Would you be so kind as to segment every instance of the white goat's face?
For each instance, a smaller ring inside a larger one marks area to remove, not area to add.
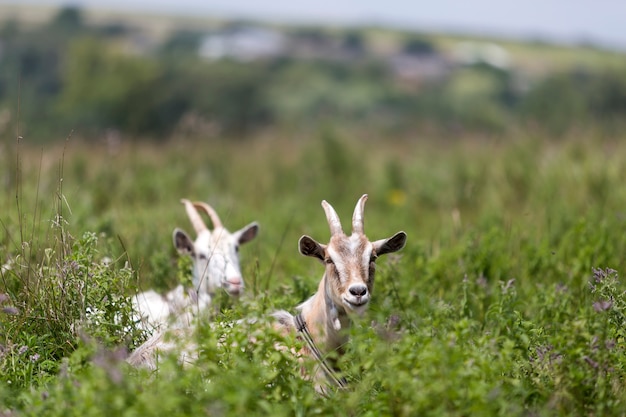
[[[403,232],[399,232],[387,239],[370,242],[363,232],[362,212],[367,195],[363,195],[357,204],[353,221],[353,232],[350,236],[346,236],[341,229],[338,217],[331,206],[324,201],[323,205],[326,211],[332,234],[330,241],[327,245],[320,244],[308,236],[302,236],[299,242],[299,249],[302,254],[317,258],[325,264],[326,292],[335,305],[343,307],[346,311],[361,314],[366,308],[371,298],[377,257],[384,254],[397,251],[404,247],[407,235]]]
[[[239,246],[253,239],[258,232],[258,225],[254,222],[235,232],[231,233],[219,223],[212,232],[203,225],[199,226],[194,220],[199,220],[190,215],[199,234],[194,242],[182,229],[175,229],[173,237],[175,246],[180,253],[190,255],[193,261],[193,282],[196,289],[201,293],[213,294],[222,287],[229,295],[236,296],[241,294],[244,288],[244,282],[240,268],[239,255]]]

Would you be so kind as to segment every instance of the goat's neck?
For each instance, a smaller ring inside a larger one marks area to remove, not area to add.
[[[347,340],[347,336],[345,333],[350,324],[350,320],[345,309],[341,305],[337,305],[333,300],[330,292],[331,288],[327,283],[326,273],[320,283],[317,292],[309,299],[300,306],[302,316],[305,321],[314,341],[322,351],[327,352],[340,348]]]

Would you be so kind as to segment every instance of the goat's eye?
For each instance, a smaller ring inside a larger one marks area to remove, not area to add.
[[[235,249],[236,253],[239,253],[239,246],[235,246]]]
[[[200,254],[199,253],[198,258],[202,260],[206,260],[207,258],[208,257],[204,254]]]
[[[334,264],[333,260],[330,258],[325,258],[324,261],[326,264],[330,264],[330,265]]]

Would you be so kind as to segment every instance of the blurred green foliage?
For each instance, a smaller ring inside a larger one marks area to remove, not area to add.
[[[500,66],[479,55],[462,61],[449,59],[455,52],[440,50],[435,36],[395,32],[395,46],[376,53],[371,45],[379,41],[368,29],[326,30],[322,28],[280,29],[294,45],[282,55],[260,59],[208,59],[201,57],[202,42],[216,30],[180,27],[157,41],[130,23],[88,23],[81,9],[65,7],[43,25],[28,27],[15,20],[5,20],[0,28],[1,55],[0,94],[0,130],[9,123],[22,135],[38,142],[58,140],[71,134],[96,139],[117,131],[132,138],[162,139],[181,134],[196,136],[245,136],[265,127],[315,128],[318,124],[338,119],[348,126],[383,128],[396,133],[423,131],[503,133],[528,125],[558,137],[591,123],[611,135],[623,128],[626,110],[626,72],[623,67],[602,70],[602,64],[593,67],[572,65],[538,74],[527,71],[511,57],[512,64]],[[244,22],[233,22],[226,32],[248,27]],[[416,73],[405,80],[402,70]],[[606,51],[610,57],[619,53]]]

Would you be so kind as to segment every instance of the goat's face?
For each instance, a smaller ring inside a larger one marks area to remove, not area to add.
[[[405,232],[399,232],[389,238],[370,242],[363,232],[363,221],[362,214],[367,195],[363,195],[357,204],[353,218],[353,233],[349,236],[345,235],[342,231],[338,216],[330,205],[324,201],[322,204],[326,212],[331,229],[331,238],[329,243],[325,245],[319,243],[309,236],[302,236],[299,242],[299,250],[303,255],[315,257],[325,263],[326,297],[331,299],[335,305],[343,307],[347,312],[362,313],[366,308],[370,300],[374,280],[375,268],[375,262],[378,256],[403,249],[406,241],[406,236]]]
[[[224,289],[228,294],[235,296],[240,295],[244,288],[244,283],[240,267],[239,256],[239,246],[253,239],[258,234],[258,224],[254,222],[235,232],[231,233],[221,225],[221,221],[213,219],[215,229],[210,231],[202,224],[197,224],[198,218],[191,214],[192,221],[198,233],[195,242],[181,229],[175,229],[173,236],[174,244],[179,253],[191,256],[193,263],[193,282],[196,289],[202,293],[214,294],[220,288]]]

